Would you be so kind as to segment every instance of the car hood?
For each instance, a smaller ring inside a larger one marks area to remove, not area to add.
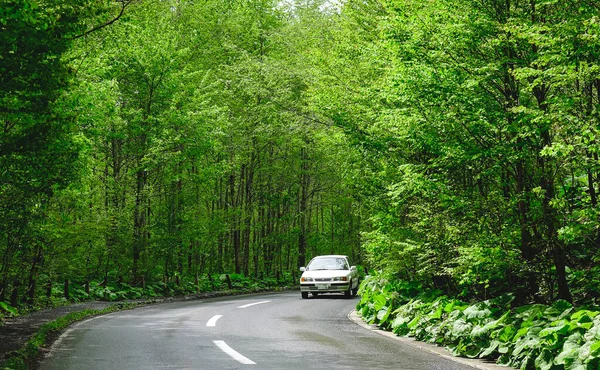
[[[313,271],[304,271],[302,275],[304,277],[320,278],[324,278],[338,276],[345,276],[349,274],[351,270],[317,270]]]

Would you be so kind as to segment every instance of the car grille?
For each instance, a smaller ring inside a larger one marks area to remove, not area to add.
[[[331,281],[331,278],[315,278],[314,281],[317,282],[327,282]]]

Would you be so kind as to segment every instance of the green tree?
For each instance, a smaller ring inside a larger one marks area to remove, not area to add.
[[[2,1],[0,16],[0,41],[1,45],[0,78],[0,119],[3,128],[0,137],[0,208],[4,210],[0,216],[0,252],[3,256],[0,271],[0,299],[4,299],[8,284],[12,284],[13,291],[11,300],[15,303],[19,286],[25,287],[30,300],[34,297],[36,276],[46,248],[46,243],[40,232],[49,202],[56,191],[66,186],[77,177],[78,154],[81,146],[76,139],[75,119],[69,113],[57,108],[57,102],[68,86],[72,75],[63,57],[69,49],[74,39],[86,31],[86,24],[96,21],[110,8],[108,4],[98,4],[83,0],[67,2],[58,0],[42,2],[25,0]],[[23,279],[25,269],[29,270],[27,283]]]

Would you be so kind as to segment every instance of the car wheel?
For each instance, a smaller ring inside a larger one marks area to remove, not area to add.
[[[344,292],[345,297],[349,297],[348,298],[352,297],[352,293],[353,291],[352,286],[352,282],[351,280],[347,291]]]
[[[359,288],[360,282],[361,281],[357,281],[357,283],[356,288],[352,289],[352,295],[354,298],[357,294]]]
[[[301,295],[303,299],[307,299],[308,297],[308,292],[301,292]]]
[[[313,297],[317,297],[319,294],[320,293],[314,292],[312,293],[311,293]]]

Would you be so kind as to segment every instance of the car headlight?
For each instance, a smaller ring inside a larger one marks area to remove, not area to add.
[[[349,279],[345,276],[337,276],[339,277],[335,277],[331,280],[336,281],[346,281]]]
[[[303,282],[310,282],[314,281],[314,279],[310,277],[302,277],[300,281]]]

